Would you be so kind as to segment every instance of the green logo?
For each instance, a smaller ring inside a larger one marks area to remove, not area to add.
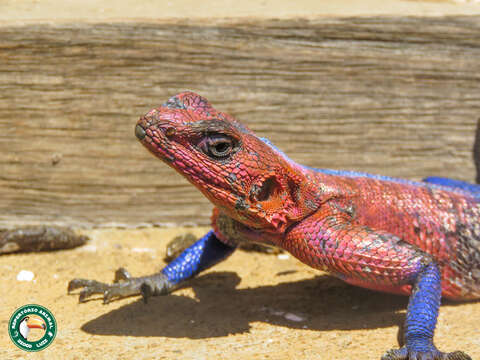
[[[57,332],[57,326],[56,321],[52,313],[44,307],[36,304],[28,304],[17,309],[10,318],[8,326],[8,331],[11,339],[16,346],[25,351],[33,352],[42,350],[49,346],[53,341]]]

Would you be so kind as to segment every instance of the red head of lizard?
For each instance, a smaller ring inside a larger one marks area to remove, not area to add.
[[[138,121],[135,131],[136,136],[148,150],[184,176],[193,184],[223,213],[250,227],[272,232],[284,232],[287,227],[311,213],[319,206],[319,201],[308,187],[307,174],[272,147],[256,136],[253,132],[230,116],[214,109],[205,98],[191,92],[183,92],[169,99],[164,105],[149,112]],[[311,193],[312,197],[304,195]]]

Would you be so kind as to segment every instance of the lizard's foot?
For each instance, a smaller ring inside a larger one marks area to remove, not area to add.
[[[435,348],[429,351],[423,351],[409,350],[405,346],[400,349],[396,349],[390,350],[382,356],[381,360],[473,360],[470,356],[465,353],[461,351],[457,351],[449,353],[444,353],[437,350]]]
[[[132,277],[126,269],[120,268],[115,273],[114,283],[110,284],[104,283],[95,280],[79,279],[74,279],[69,282],[68,287],[68,293],[79,288],[83,288],[79,294],[79,302],[85,302],[90,295],[99,294],[103,294],[103,303],[106,304],[115,298],[121,298],[136,295],[142,295],[145,304],[150,296],[167,295],[173,288],[173,286],[167,279],[163,273],[158,273],[153,275],[142,277]]]

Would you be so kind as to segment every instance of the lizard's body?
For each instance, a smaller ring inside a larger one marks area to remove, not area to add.
[[[418,183],[383,177],[370,177],[366,174],[343,172],[333,175],[328,171],[299,167],[297,171],[303,171],[311,186],[327,198],[312,216],[317,224],[331,216],[340,216],[343,221],[335,220],[339,224],[357,224],[394,235],[404,242],[411,244],[430,256],[439,266],[442,279],[442,296],[455,300],[480,298],[480,201],[461,190],[424,183]],[[388,266],[375,262],[376,257],[386,259],[388,251],[396,245],[370,241],[365,245],[362,236],[343,238],[339,235],[307,239],[308,232],[301,221],[281,234],[263,233],[259,236],[245,230],[241,240],[271,243],[288,251],[309,266],[330,272],[348,283],[372,289],[410,295],[411,285],[395,284],[395,279],[406,275],[409,270],[408,261],[399,249],[398,256]],[[228,238],[236,238],[242,225],[236,224],[236,228]],[[368,248],[360,253],[359,248],[364,246]]]
[[[388,352],[383,359],[470,359],[465,353],[458,352],[447,354],[439,352],[433,344],[433,336],[441,295],[453,299],[480,299],[480,187],[454,180],[431,178],[429,183],[419,183],[360,173],[313,169],[297,164],[266,140],[258,138],[248,129],[228,115],[217,111],[203,98],[193,93],[182,93],[172,98],[161,107],[151,111],[139,120],[135,131],[137,136],[150,151],[186,177],[215,205],[212,221],[213,229],[160,272],[152,276],[133,278],[124,270],[117,272],[118,283],[110,285],[90,280],[74,279],[69,286],[70,290],[83,286],[81,300],[93,293],[103,292],[105,302],[116,296],[125,296],[141,293],[145,297],[169,293],[182,282],[229,256],[240,241],[252,241],[272,244],[287,250],[307,265],[327,271],[349,283],[367,288],[410,295],[405,331],[406,347]]]

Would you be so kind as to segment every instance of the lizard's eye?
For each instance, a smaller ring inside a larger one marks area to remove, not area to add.
[[[222,134],[217,135],[209,136],[203,139],[199,144],[199,148],[207,155],[213,158],[220,159],[226,158],[232,153],[234,146],[233,140],[229,137]]]
[[[231,143],[230,141],[228,141],[218,140],[211,144],[209,149],[211,153],[215,155],[216,156],[221,157],[225,156],[229,154],[232,148]]]

